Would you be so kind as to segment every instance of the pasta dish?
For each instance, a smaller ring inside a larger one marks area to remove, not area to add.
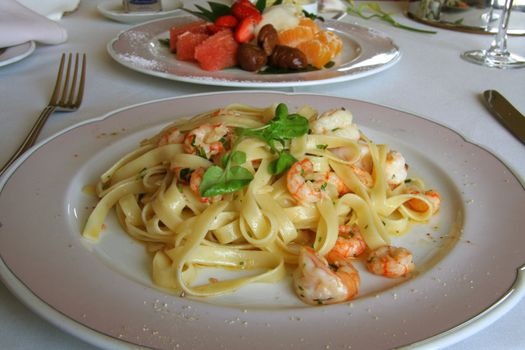
[[[152,280],[157,285],[183,295],[206,297],[233,292],[247,284],[256,282],[273,283],[285,278],[288,268],[294,269],[293,284],[295,292],[303,302],[314,305],[344,302],[357,296],[361,277],[353,265],[366,264],[368,272],[391,278],[408,277],[415,268],[411,251],[390,245],[391,237],[406,234],[412,223],[425,222],[440,209],[439,192],[427,188],[421,179],[407,176],[408,166],[402,154],[384,144],[376,144],[359,130],[350,111],[342,108],[319,112],[307,105],[292,113],[284,103],[263,108],[235,104],[212,110],[171,124],[152,137],[141,142],[140,146],[119,160],[100,176],[96,189],[99,201],[88,219],[82,234],[88,240],[99,241],[106,217],[113,207],[121,225],[130,237],[144,243],[152,258]],[[238,276],[222,280],[210,277],[206,283],[195,283],[199,271],[211,267],[238,272]]]

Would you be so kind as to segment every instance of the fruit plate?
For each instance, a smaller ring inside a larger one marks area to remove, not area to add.
[[[206,71],[200,68],[196,63],[190,62],[178,61],[168,48],[158,40],[169,38],[169,29],[173,26],[180,26],[198,20],[192,15],[181,14],[173,17],[150,21],[130,28],[122,32],[107,45],[107,49],[112,58],[121,64],[133,70],[150,75],[172,80],[209,85],[236,87],[251,87],[266,88],[316,85],[340,82],[364,77],[378,73],[393,66],[402,57],[399,49],[389,37],[378,31],[353,24],[337,21],[327,20],[321,25],[325,29],[334,32],[340,36],[343,41],[343,52],[334,59],[334,65],[330,68],[320,70],[297,73],[277,74],[260,74],[233,68],[217,71]]]

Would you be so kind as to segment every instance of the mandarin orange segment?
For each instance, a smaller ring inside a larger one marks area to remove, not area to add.
[[[323,31],[316,33],[315,38],[322,42],[323,44],[327,45],[332,53],[333,57],[337,55],[342,51],[343,45],[341,38],[334,33],[329,31]]]
[[[304,17],[299,20],[299,26],[302,26],[311,28],[314,34],[320,31],[320,30],[319,26],[315,23],[315,21],[307,17]]]
[[[295,47],[300,43],[314,38],[314,33],[312,28],[304,26],[298,26],[292,28],[281,31],[278,34],[279,43],[286,46]]]
[[[329,48],[324,44],[320,41],[316,39],[310,39],[312,40],[305,41],[299,44],[297,48],[303,52],[307,58],[308,63],[317,68],[322,68],[332,59],[332,54]]]

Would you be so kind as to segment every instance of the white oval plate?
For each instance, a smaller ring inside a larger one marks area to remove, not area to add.
[[[131,69],[147,74],[167,79],[209,85],[264,88],[273,87],[306,86],[333,83],[361,78],[369,75],[378,73],[393,66],[400,58],[401,54],[398,48],[388,36],[375,30],[344,22],[327,20],[323,23],[323,27],[336,33],[343,39],[343,51],[335,60],[335,65],[331,68],[307,72],[283,74],[260,74],[249,72],[236,68],[225,69],[220,71],[207,71],[200,69],[197,63],[178,61],[168,48],[159,43],[159,39],[169,38],[168,30],[173,26],[179,26],[195,21],[196,17],[189,15],[180,15],[175,17],[152,21],[136,26],[122,32],[108,44],[107,49],[112,58],[121,64]]]
[[[4,52],[0,54],[0,67],[13,63],[17,62],[25,58],[34,52],[36,45],[34,41],[31,41],[18,45],[6,48]]]
[[[104,16],[115,21],[130,24],[134,24],[167,17],[173,16],[180,12],[180,8],[182,7],[182,2],[178,0],[168,0],[162,1],[162,11],[156,12],[124,12],[122,5],[122,0],[108,0],[100,2],[97,6],[98,11]]]
[[[228,349],[319,348],[385,349],[416,344],[436,347],[456,341],[488,324],[512,307],[524,294],[524,279],[515,280],[525,259],[525,236],[521,230],[525,225],[525,190],[506,166],[490,153],[466,141],[452,130],[411,114],[361,101],[319,95],[245,91],[207,94],[160,100],[128,107],[72,127],[41,142],[18,160],[0,179],[0,273],[4,281],[19,298],[50,321],[91,343],[108,348],[138,345],[156,348]],[[117,224],[113,213],[108,217],[103,237],[97,245],[81,239],[80,231],[94,203],[82,190],[85,185],[95,182],[100,173],[122,155],[175,118],[191,115],[239,101],[261,107],[284,101],[292,110],[307,103],[322,111],[336,107],[349,108],[364,132],[378,143],[387,143],[404,154],[414,171],[426,180],[428,185],[439,190],[443,197],[442,210],[429,224],[415,226],[409,234],[394,241],[413,250],[419,273],[413,279],[387,280],[362,271],[362,286],[358,298],[349,303],[311,308],[298,302],[292,292],[289,278],[278,284],[252,284],[229,296],[195,300],[172,295],[153,286],[149,276],[150,259],[142,246],[127,237]]]

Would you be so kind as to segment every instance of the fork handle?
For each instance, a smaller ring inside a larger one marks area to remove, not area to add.
[[[36,140],[49,116],[55,111],[56,107],[54,106],[47,106],[41,113],[30,131],[22,143],[7,162],[3,166],[0,171],[0,177],[11,164],[22,154],[35,144]]]

